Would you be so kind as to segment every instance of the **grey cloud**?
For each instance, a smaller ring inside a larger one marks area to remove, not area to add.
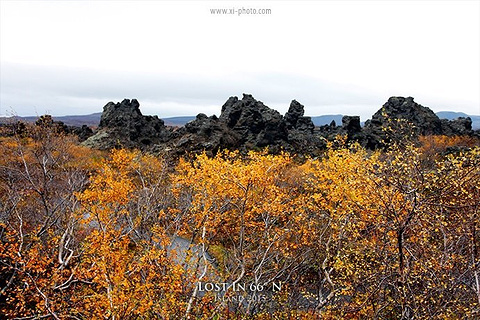
[[[278,108],[284,112],[292,99],[296,99],[306,106],[307,114],[314,115],[339,113],[370,115],[389,97],[372,94],[362,88],[351,85],[340,84],[305,76],[281,73],[240,74],[218,77],[207,75],[197,75],[138,73],[83,69],[63,67],[32,66],[8,63],[2,63],[1,80],[1,96],[0,105],[2,114],[10,108],[20,115],[31,115],[34,109],[38,114],[47,111],[55,115],[76,114],[86,114],[101,111],[103,106],[109,101],[119,101],[125,98],[137,98],[143,106],[147,101],[149,113],[155,113],[153,105],[158,105],[175,103],[191,107],[191,116],[203,111],[202,106],[217,105],[219,113],[221,105],[231,96],[249,92],[267,105]],[[162,110],[165,115],[176,115],[176,110]]]

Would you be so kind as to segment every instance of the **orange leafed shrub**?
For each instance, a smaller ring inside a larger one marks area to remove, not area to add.
[[[299,160],[287,154],[272,155],[265,152],[220,152],[212,158],[202,153],[190,160],[182,159],[174,165],[157,156],[121,149],[104,154],[79,146],[74,139],[41,127],[28,136],[0,137],[0,318],[105,319],[477,319],[480,314],[480,282],[479,255],[480,151],[475,142],[456,137],[421,137],[419,145],[405,141],[400,145],[391,144],[384,151],[370,152],[356,144],[347,145],[341,139],[329,147],[320,158]],[[206,283],[238,287],[227,292],[203,289]]]

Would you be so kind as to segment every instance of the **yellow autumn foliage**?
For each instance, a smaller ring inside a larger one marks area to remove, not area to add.
[[[202,154],[172,163],[164,158],[136,151],[120,149],[104,154],[81,147],[72,138],[39,130],[29,137],[1,137],[0,145],[0,318],[105,319],[477,319],[480,315],[479,209],[480,197],[480,150],[474,141],[442,137],[422,137],[418,145],[405,141],[373,153],[356,144],[346,144],[342,137],[330,145],[320,158],[299,158],[285,153],[274,155],[264,152],[220,151],[213,157]]]

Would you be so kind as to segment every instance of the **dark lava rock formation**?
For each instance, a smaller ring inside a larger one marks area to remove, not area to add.
[[[269,108],[260,101],[255,100],[251,95],[244,94],[242,101],[236,97],[232,97],[223,105],[219,121],[223,123],[240,138],[237,143],[240,145],[247,145],[247,147],[265,147],[271,145],[275,145],[286,139],[286,126],[282,115],[275,110]]]
[[[104,107],[99,126],[99,130],[85,141],[84,145],[100,149],[108,149],[116,147],[121,147],[146,149],[156,144],[167,142],[171,137],[171,133],[165,126],[163,121],[156,116],[143,116],[139,108],[140,105],[136,99],[125,99],[120,103],[116,103],[110,102]]]
[[[241,100],[236,97],[229,98],[222,107],[220,117],[213,116],[209,117],[203,114],[197,115],[196,119],[190,122],[175,132],[175,137],[169,142],[169,148],[179,153],[206,151],[213,154],[222,149],[238,149],[242,151],[262,149],[268,147],[270,152],[276,153],[282,150],[299,153],[313,153],[325,146],[322,139],[313,133],[314,126],[309,116],[304,118],[304,106],[294,100],[285,116],[266,106],[260,101],[255,100],[252,95],[244,94]]]
[[[466,135],[471,136],[476,134],[472,129],[472,122],[470,118],[460,118],[453,120],[439,119],[437,115],[430,109],[415,102],[412,97],[392,97],[373,115],[371,120],[367,120],[362,129],[359,116],[344,116],[342,119],[342,126],[337,126],[333,122],[329,125],[320,126],[317,130],[318,134],[329,140],[333,140],[335,136],[341,134],[347,136],[347,141],[356,141],[365,147],[371,149],[383,148],[392,142],[398,142],[407,139],[415,139],[422,135]]]
[[[365,124],[364,131],[366,138],[365,145],[369,148],[373,149],[380,147],[393,141],[399,141],[404,138],[410,136],[414,138],[420,135],[469,135],[473,134],[470,118],[459,119],[451,121],[445,120],[440,120],[436,114],[430,109],[415,102],[413,97],[392,97],[373,115],[371,120],[367,120]]]
[[[120,103],[109,102],[104,108],[98,131],[84,142],[85,145],[101,149],[108,149],[116,147],[138,148],[155,152],[173,152],[177,154],[194,153],[205,151],[209,154],[213,154],[222,149],[237,149],[242,151],[259,150],[267,147],[271,153],[277,153],[283,150],[291,153],[317,155],[325,148],[327,140],[333,140],[337,134],[345,134],[349,141],[358,141],[364,146],[373,149],[383,147],[391,141],[398,141],[408,136],[413,137],[432,134],[457,135],[472,135],[471,118],[460,118],[451,121],[441,120],[429,109],[418,104],[410,97],[392,97],[362,127],[358,116],[344,116],[340,127],[335,122],[316,128],[310,117],[304,116],[304,106],[294,99],[291,103],[288,112],[283,116],[278,112],[268,107],[248,94],[244,94],[242,100],[231,96],[222,107],[220,117],[201,114],[181,128],[166,127],[163,121],[155,116],[143,116],[140,111],[138,101],[125,99]]]
[[[101,149],[107,149],[115,147],[133,147],[157,152],[168,151],[173,151],[179,154],[204,151],[213,154],[222,149],[259,150],[268,147],[271,153],[276,153],[282,150],[298,153],[314,153],[321,150],[325,145],[324,139],[314,133],[314,125],[310,118],[304,116],[304,106],[294,100],[285,116],[266,106],[260,101],[255,100],[252,95],[244,94],[241,100],[236,97],[229,98],[222,107],[220,117],[214,115],[209,117],[204,114],[198,114],[195,120],[176,130],[165,126],[163,121],[155,116],[143,116],[140,111],[138,101],[126,99],[120,103],[109,102],[104,108],[98,132],[84,142],[84,145]]]

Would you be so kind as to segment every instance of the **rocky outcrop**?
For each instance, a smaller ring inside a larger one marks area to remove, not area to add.
[[[54,130],[56,133],[71,134],[77,136],[79,141],[82,142],[89,138],[89,137],[93,135],[93,130],[85,124],[80,127],[76,126],[67,126],[64,122],[60,121],[55,121],[51,115],[42,115],[36,120],[35,125],[42,127],[47,127]]]
[[[143,116],[140,110],[138,101],[126,99],[119,103],[109,102],[104,108],[98,131],[83,143],[96,148],[105,149],[116,147],[138,148],[158,152],[172,152],[179,154],[205,152],[213,154],[222,149],[257,150],[267,147],[273,154],[283,150],[291,153],[317,155],[325,146],[327,140],[332,140],[339,134],[346,135],[349,141],[357,141],[369,148],[373,149],[385,146],[390,141],[399,141],[408,136],[436,134],[457,135],[472,135],[472,122],[470,118],[460,118],[451,121],[441,120],[429,109],[418,104],[410,97],[391,97],[362,128],[359,116],[343,116],[341,126],[337,126],[333,120],[331,124],[315,128],[311,118],[304,115],[304,106],[296,100],[292,101],[287,112],[284,116],[257,100],[251,94],[244,94],[242,98],[231,97],[222,105],[220,117],[201,114],[181,128],[166,127],[163,121],[155,116]]]
[[[369,148],[374,149],[385,145],[393,141],[399,141],[407,137],[417,137],[420,135],[468,135],[473,133],[471,129],[471,120],[468,118],[449,121],[447,120],[440,120],[436,114],[430,109],[415,102],[412,97],[392,97],[373,115],[371,120],[367,120],[363,129],[365,136],[363,143]]]
[[[362,141],[366,138],[362,130],[359,116],[344,116],[342,119],[342,133],[347,135],[347,139],[350,140],[358,141]]]
[[[304,106],[294,100],[285,116],[254,99],[252,95],[244,94],[242,98],[234,97],[229,98],[222,107],[220,117],[198,114],[195,119],[179,129],[167,128],[159,117],[143,116],[140,111],[138,101],[126,99],[120,103],[109,102],[104,108],[98,131],[84,142],[85,145],[101,149],[106,149],[114,147],[132,147],[159,152],[166,151],[172,151],[178,154],[204,151],[213,154],[222,149],[257,150],[268,147],[271,153],[276,153],[283,150],[295,153],[314,153],[322,148],[325,144],[323,139],[319,136],[314,134],[314,125],[310,117],[304,117]]]
[[[301,150],[302,153],[315,154],[319,149],[323,149],[326,145],[325,139],[315,133],[315,127],[310,117],[304,116],[304,106],[295,100],[293,100],[290,105],[289,109],[285,115],[284,119],[286,128],[288,145],[287,150],[292,149],[294,153],[297,150]]]
[[[304,116],[304,106],[295,100],[293,100],[290,105],[289,109],[285,115],[285,122],[287,130],[295,130],[303,132],[308,132],[312,133],[315,127],[310,117]]]
[[[451,120],[441,119],[442,128],[443,134],[448,135],[471,135],[472,133],[472,121],[470,117],[459,117],[459,118]]]
[[[177,137],[173,139],[169,142],[167,147],[163,146],[158,146],[159,151],[162,148],[169,150],[173,150],[178,154],[206,151],[209,154],[214,154],[219,150],[225,148],[234,148],[238,146],[238,142],[241,138],[236,133],[232,131],[214,115],[209,117],[203,113],[199,113],[193,121],[191,121],[177,131]]]
[[[258,147],[260,148],[275,144],[278,142],[286,139],[286,133],[285,122],[281,114],[274,110],[267,107],[260,101],[255,100],[252,95],[244,94],[241,100],[236,97],[230,97],[222,107],[222,111],[218,121],[223,123],[238,136],[240,137],[239,145],[245,145],[248,147]]]
[[[146,149],[156,144],[163,143],[169,141],[172,135],[171,131],[166,128],[163,121],[156,116],[143,116],[140,110],[138,101],[135,99],[126,99],[119,103],[108,102],[104,107],[99,126],[99,130],[85,141],[83,145],[94,147],[100,149],[108,149],[116,147],[128,147],[126,148],[136,147],[142,149]]]
[[[295,153],[314,152],[324,146],[324,142],[313,133],[314,125],[310,118],[304,116],[304,106],[294,100],[285,116],[266,106],[260,101],[255,100],[252,95],[244,94],[242,100],[232,96],[223,104],[219,118],[215,116],[208,117],[203,114],[197,115],[196,119],[188,123],[178,131],[178,137],[172,140],[170,148],[180,153],[189,152],[196,152],[204,150],[213,154],[221,149],[258,150],[267,147],[273,154],[283,150]]]
[[[89,127],[86,125],[82,125],[81,127],[75,126],[70,126],[68,127],[69,133],[73,134],[77,136],[80,142],[82,142],[86,140],[90,137],[94,135],[93,130]]]
[[[321,136],[326,140],[333,141],[339,135],[343,135],[347,137],[347,141],[356,141],[361,142],[365,140],[365,134],[362,128],[359,116],[350,116],[346,115],[342,117],[342,126],[337,126],[334,120],[328,125],[324,125],[316,128],[316,133]]]

